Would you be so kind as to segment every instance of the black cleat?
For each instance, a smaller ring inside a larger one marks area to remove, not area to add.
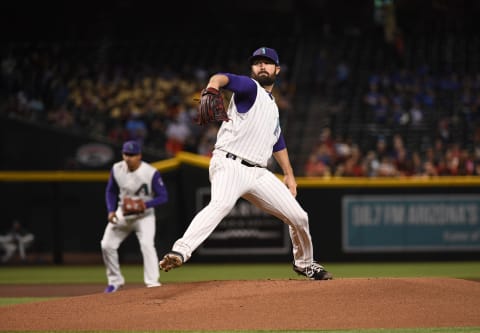
[[[297,274],[302,275],[312,280],[331,280],[333,279],[333,275],[327,271],[326,271],[324,267],[316,262],[313,262],[309,267],[303,268],[297,267],[294,263],[293,265],[293,269]]]
[[[179,267],[183,264],[184,260],[183,256],[180,252],[172,251],[164,255],[163,259],[159,262],[159,266],[162,271],[168,272],[170,269]]]

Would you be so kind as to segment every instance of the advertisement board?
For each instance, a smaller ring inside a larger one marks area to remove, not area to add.
[[[476,251],[480,250],[480,195],[468,194],[441,195],[423,194],[419,195],[347,195],[342,197],[342,247],[345,252],[425,251],[444,251],[461,250]]]
[[[201,246],[197,250],[200,255],[248,255],[252,254],[263,255],[284,255],[291,252],[291,244],[288,232],[288,226],[280,220],[275,217],[264,212],[244,199],[239,199],[230,213],[222,220],[218,226]],[[197,191],[197,212],[209,203],[210,199],[210,188],[199,188]]]

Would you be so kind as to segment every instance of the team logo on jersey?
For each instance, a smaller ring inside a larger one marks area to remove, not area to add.
[[[149,192],[147,184],[143,183],[135,192],[135,195],[140,196],[148,196],[149,194]]]
[[[277,119],[277,123],[276,127],[274,131],[274,136],[278,138],[278,137],[280,133],[281,128],[280,127],[280,122],[278,117]]]

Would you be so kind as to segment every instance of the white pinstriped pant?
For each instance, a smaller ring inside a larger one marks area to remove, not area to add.
[[[313,262],[313,247],[309,230],[308,215],[293,196],[283,182],[270,171],[265,168],[244,166],[237,157],[237,159],[226,158],[226,152],[215,150],[210,162],[209,173],[211,185],[211,201],[194,218],[181,238],[177,240],[173,246],[172,250],[182,253],[186,262],[194,251],[205,241],[223,219],[233,208],[238,199],[242,197],[265,211],[278,218],[288,225],[293,248],[293,256],[296,266],[304,268]]]
[[[120,207],[116,213],[118,220],[117,224],[108,223],[105,229],[103,237],[101,241],[102,256],[106,267],[106,273],[109,285],[121,286],[125,284],[125,280],[121,271],[119,260],[118,249],[122,242],[134,231],[139,242],[143,259],[144,273],[144,282],[147,287],[160,286],[159,279],[160,276],[158,264],[158,258],[154,242],[155,240],[156,225],[155,214],[150,212],[139,218],[128,220],[124,218]]]

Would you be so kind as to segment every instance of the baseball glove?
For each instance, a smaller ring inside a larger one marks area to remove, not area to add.
[[[124,216],[126,216],[134,214],[139,214],[144,212],[146,208],[144,201],[140,199],[135,199],[128,197],[124,197],[122,205],[122,209]]]
[[[210,87],[202,90],[201,93],[200,103],[198,109],[198,117],[196,122],[200,125],[204,125],[211,122],[228,121],[229,119],[225,107],[222,94],[219,90]]]

